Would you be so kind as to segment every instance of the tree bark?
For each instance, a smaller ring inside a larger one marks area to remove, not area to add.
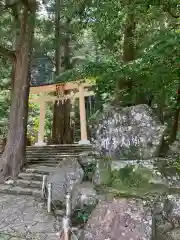
[[[68,144],[72,143],[73,132],[72,132],[71,128],[70,115],[71,109],[71,105],[70,100],[67,100],[66,103],[62,103],[62,101],[58,102],[59,101],[55,101],[54,107],[53,122],[53,137],[52,142],[55,144]],[[69,110],[68,108],[69,106]]]
[[[27,6],[24,6],[21,18],[20,41],[19,47],[16,51],[16,60],[14,64],[13,73],[13,86],[11,98],[10,121],[9,129],[8,134],[7,141],[3,155],[1,161],[2,161],[0,169],[1,173],[0,172],[1,179],[5,179],[9,177],[15,178],[18,174],[25,161],[26,143],[27,122],[28,114],[28,107],[29,87],[30,73],[29,69],[31,60],[32,46],[32,42],[34,33],[35,19],[35,12],[29,13]]]
[[[124,33],[123,51],[123,62],[127,63],[128,62],[133,61],[135,58],[135,52],[134,35],[134,31],[136,26],[134,18],[134,14],[133,12],[129,12],[127,16],[126,23],[126,25]]]
[[[125,64],[135,59],[135,48],[134,37],[134,33],[136,26],[136,24],[134,18],[134,13],[132,9],[130,9],[127,15],[125,28],[124,32],[123,49],[123,54],[122,59]],[[120,105],[119,104],[122,99],[122,97],[120,93],[119,95],[119,90],[126,89],[129,94],[131,94],[133,86],[133,80],[130,78],[126,78],[124,79],[119,79],[121,80],[117,81],[116,88],[116,96],[114,104],[116,105]],[[133,104],[130,102],[126,104],[129,105]]]
[[[60,5],[61,7],[60,1],[62,0],[56,0],[56,4],[55,7],[56,5],[55,16],[55,49],[56,47],[55,52],[55,73],[56,77],[60,75],[61,67],[61,51],[60,34]]]
[[[68,101],[55,101],[54,106],[53,118],[52,133],[52,142],[55,144],[68,144],[73,143],[73,130],[71,126],[70,116],[71,108],[71,104],[70,100],[66,100]],[[69,33],[66,33],[63,43],[63,47],[64,57],[61,65],[61,54],[60,37],[60,0],[56,0],[56,20],[55,35],[56,51],[55,55],[56,59],[56,76],[59,76],[61,71],[61,67],[62,65],[62,67],[64,71],[71,68],[70,57],[70,40]],[[67,25],[69,25],[70,20],[67,20]]]
[[[180,109],[180,85],[177,92],[177,95],[176,102],[177,100],[176,107],[174,114],[174,118],[173,121],[172,130],[170,142],[171,145],[176,139],[178,130],[179,123]]]

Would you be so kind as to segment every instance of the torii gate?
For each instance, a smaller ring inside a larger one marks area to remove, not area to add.
[[[63,83],[56,84],[52,84],[40,86],[36,86],[30,87],[30,94],[29,101],[38,103],[40,107],[39,123],[38,136],[38,140],[36,144],[35,145],[41,146],[46,144],[44,141],[44,132],[45,118],[46,104],[49,102],[53,102],[53,103],[57,100],[63,100],[70,99],[72,104],[73,104],[75,99],[79,97],[79,105],[80,121],[81,139],[78,144],[90,144],[90,142],[87,138],[87,123],[86,119],[85,98],[87,96],[93,96],[94,92],[93,91],[89,91],[89,88],[93,86],[95,84],[78,81]],[[70,94],[66,95],[65,96],[64,91],[68,91],[66,90],[70,91]],[[47,95],[54,92],[57,93],[56,96]],[[37,94],[34,96],[32,95]]]

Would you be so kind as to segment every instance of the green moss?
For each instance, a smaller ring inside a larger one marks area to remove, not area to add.
[[[121,186],[121,188],[110,187],[106,185],[96,186],[96,191],[100,194],[106,194],[106,195],[110,194],[114,196],[114,197],[137,198],[145,198],[145,199],[150,196],[155,196],[163,193],[166,192],[170,193],[175,192],[177,193],[177,189],[173,189],[175,190],[173,191],[166,186],[161,184],[148,184],[144,186],[139,188],[129,187],[125,186]]]
[[[102,159],[98,159],[97,162],[95,173],[96,181],[97,179],[96,184],[110,184],[111,182],[112,177],[111,166],[111,162],[110,158],[100,158]]]
[[[111,180],[107,183],[109,184],[101,184],[100,186],[96,186],[96,190],[99,192],[110,193],[117,197],[144,197],[148,195],[157,195],[157,194],[170,191],[169,187],[163,184],[153,184],[148,181],[155,177],[150,169],[143,167],[131,165],[127,165],[126,167],[119,169],[121,170],[116,170],[112,171],[111,176]],[[174,189],[175,192],[179,191],[176,189]]]
[[[138,188],[147,184],[148,184],[149,181],[153,176],[152,172],[147,168],[139,167],[137,167],[133,165],[128,165],[118,170],[116,170],[112,171],[111,177],[111,181],[109,185],[114,187],[117,188],[121,188],[122,186],[127,187],[136,187]]]

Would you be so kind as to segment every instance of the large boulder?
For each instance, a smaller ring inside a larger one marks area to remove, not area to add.
[[[72,191],[76,184],[80,184],[81,183],[83,179],[84,173],[83,169],[82,169],[77,160],[78,159],[73,158],[69,158],[67,157],[60,163],[57,169],[57,170],[50,174],[47,178],[47,184],[50,183],[52,184],[52,201],[63,203],[64,201],[66,191],[67,192]]]
[[[115,240],[113,239],[120,240],[145,240],[143,239],[150,240],[151,238],[151,233],[152,217],[150,211],[143,206],[143,202],[141,200],[127,199],[115,199],[112,201],[103,201],[98,204],[95,209],[92,213],[85,227],[83,239],[86,240],[95,240],[93,239],[100,240]]]
[[[179,240],[180,238],[180,196],[179,194],[176,194],[172,195],[168,195],[164,197],[161,200],[161,208],[160,206],[158,211],[157,208],[155,212],[156,214],[154,216],[156,220],[156,235],[155,240]]]
[[[97,150],[101,152],[103,155],[110,156],[112,159],[117,160],[121,158],[128,159],[146,159],[157,156],[158,151],[160,146],[165,128],[153,113],[152,109],[146,105],[138,105],[136,106],[128,107],[121,109],[117,107],[110,107],[105,110],[97,122],[97,127],[96,136],[94,140],[95,145]]]

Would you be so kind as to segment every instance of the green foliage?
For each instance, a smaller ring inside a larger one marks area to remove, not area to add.
[[[133,62],[124,66],[123,70],[123,74],[125,77],[129,76],[136,80],[136,85],[135,89],[134,94],[142,94],[140,93],[148,94],[152,93],[154,96],[156,101],[162,101],[162,97],[167,103],[171,105],[175,103],[175,98],[177,94],[177,90],[179,83],[179,74],[180,54],[179,50],[180,44],[180,34],[177,32],[165,32],[163,31],[156,35],[152,40],[151,44],[145,48],[140,58]]]
[[[86,166],[85,166],[83,170],[84,170],[84,179],[83,177],[84,181],[89,181],[87,180],[92,181],[92,179],[96,169],[96,165],[92,163],[90,164],[89,164]]]
[[[105,194],[116,197],[127,197],[125,198],[131,197],[144,198],[146,199],[149,195],[149,197],[156,196],[162,193],[171,193],[179,191],[175,188],[169,188],[166,184],[158,182],[154,183],[151,182],[151,180],[156,180],[157,176],[149,169],[144,167],[132,165],[128,165],[118,170],[114,170],[111,175],[112,177],[108,184],[104,184],[98,185],[96,186],[96,190],[101,194]]]
[[[3,138],[7,136],[8,120],[9,112],[10,94],[8,90],[1,90],[0,93],[0,137]]]
[[[124,105],[137,103],[139,98],[144,99],[148,102],[149,98],[153,97],[153,102],[152,106],[162,112],[166,122],[172,123],[174,109],[178,108],[176,99],[180,73],[179,69],[180,61],[180,36],[178,15],[179,8],[177,0],[167,0],[163,1],[157,0],[136,0],[129,2],[125,0],[117,1],[113,0],[91,1],[80,1],[64,1],[61,7],[61,37],[60,42],[62,46],[62,53],[66,35],[69,34],[71,43],[71,51],[70,56],[73,69],[62,73],[58,78],[54,79],[54,67],[55,63],[54,56],[55,49],[54,26],[55,6],[54,1],[45,2],[44,7],[46,11],[42,12],[39,7],[35,36],[34,49],[32,65],[32,84],[38,84],[54,82],[62,82],[89,79],[96,82],[95,92],[97,105],[95,110],[100,110],[104,102],[108,101],[116,94],[120,99],[119,103]],[[10,96],[9,90],[10,86],[11,70],[12,64],[5,57],[1,55],[0,62],[0,130],[2,135],[7,126],[9,112]],[[2,11],[0,22],[0,30],[1,38],[0,45],[11,49],[14,44],[17,25],[10,11]],[[122,58],[124,51],[124,36],[129,23],[127,20],[131,14],[135,23],[134,35],[131,40],[134,44],[135,50],[135,60],[128,63],[123,63]],[[30,108],[28,128],[28,132],[32,137],[33,142],[37,136],[39,111],[39,106],[30,103]],[[51,134],[52,107],[47,109],[46,124],[46,138]],[[123,87],[130,79],[132,82],[132,90]],[[90,121],[96,118],[96,114],[91,117]],[[67,19],[71,21],[67,27]]]
[[[138,167],[136,170],[134,165],[127,165],[126,167],[122,168],[118,171],[119,170],[114,170],[112,173],[111,187],[112,186],[120,189],[123,186],[130,187],[134,187],[139,188],[145,186],[143,185],[147,185],[151,177],[152,179],[152,174],[150,170],[149,169]]]
[[[73,226],[78,226],[82,224],[86,223],[91,213],[95,206],[93,205],[88,205],[90,206],[85,206],[82,208],[75,209],[75,210],[72,216],[72,222]]]

